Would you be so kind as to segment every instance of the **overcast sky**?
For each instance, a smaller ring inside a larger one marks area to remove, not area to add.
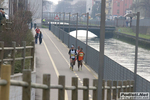
[[[59,0],[48,0],[51,1],[55,4],[58,4],[58,1],[61,1]]]

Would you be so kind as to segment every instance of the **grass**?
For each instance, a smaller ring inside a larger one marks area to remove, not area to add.
[[[136,32],[135,34],[131,28],[123,27],[117,27],[116,30],[116,32],[124,33],[125,34],[133,36],[136,36]],[[146,39],[150,39],[150,35],[146,35],[139,33],[139,37],[142,38]]]
[[[26,39],[25,39],[27,47],[28,46],[30,46],[32,41],[34,40],[33,35],[31,30],[29,30],[26,35]],[[22,63],[21,65],[22,61],[15,61],[15,73],[21,73],[22,72],[21,67],[22,69]],[[25,67],[24,65],[25,69],[26,69],[30,67],[31,65],[31,59],[26,59],[25,62]],[[22,50],[17,50],[17,52],[15,56],[17,58],[18,57],[22,57]],[[31,50],[30,49],[26,49],[26,56],[30,56],[31,54]]]
[[[48,26],[42,25],[42,28],[50,28]]]

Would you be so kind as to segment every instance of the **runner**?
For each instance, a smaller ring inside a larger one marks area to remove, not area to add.
[[[73,67],[75,64],[75,59],[76,57],[75,56],[77,55],[76,50],[73,45],[71,45],[71,49],[70,49],[68,54],[70,55],[70,70],[71,68],[73,72]]]
[[[80,46],[78,46],[77,52],[77,56],[80,51]],[[79,64],[78,59],[78,55],[77,57],[77,61]]]
[[[83,52],[83,48],[81,48],[78,54],[78,72],[80,69],[80,64],[81,66],[81,71],[82,69],[82,63],[85,53]]]

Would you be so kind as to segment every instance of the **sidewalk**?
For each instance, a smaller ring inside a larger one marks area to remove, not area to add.
[[[41,29],[41,30],[43,34],[43,41],[41,45],[40,44],[36,44],[35,47],[36,61],[36,67],[37,83],[42,83],[43,80],[42,75],[45,74],[51,74],[51,84],[58,84],[58,79],[59,75],[64,75],[66,78],[66,84],[67,86],[71,86],[72,85],[71,80],[72,77],[78,77],[78,83],[79,86],[83,85],[83,78],[89,78],[90,84],[91,87],[93,84],[93,79],[97,78],[96,73],[93,72],[89,67],[84,65],[82,71],[78,71],[77,63],[77,61],[73,71],[72,72],[69,68],[69,63],[70,61],[68,53],[69,50],[66,45],[65,45],[47,29]],[[51,100],[58,100],[58,90],[51,90],[50,99]],[[36,92],[36,100],[42,100],[42,90],[37,89]],[[65,100],[71,100],[71,91],[67,90],[66,96]],[[82,100],[83,98],[83,93],[84,92],[80,91],[78,93],[78,100]],[[92,100],[92,92],[90,92],[89,99],[90,100]],[[33,31],[35,34],[34,30]]]

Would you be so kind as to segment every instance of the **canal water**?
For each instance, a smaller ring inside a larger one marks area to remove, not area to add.
[[[105,39],[105,48],[104,52],[106,56],[107,56],[121,65],[130,70],[133,72],[134,72],[134,68],[135,54],[135,46],[118,40],[113,38],[109,38],[111,39]],[[138,74],[146,79],[150,81],[150,50],[148,50],[138,47],[138,59],[137,70],[137,74]],[[89,45],[99,51],[99,38],[94,34],[90,32],[88,32],[88,45]],[[86,41],[86,31],[84,30],[78,30],[78,36],[77,38],[85,43]],[[72,32],[69,33],[74,37],[76,36],[76,31],[72,31]]]

